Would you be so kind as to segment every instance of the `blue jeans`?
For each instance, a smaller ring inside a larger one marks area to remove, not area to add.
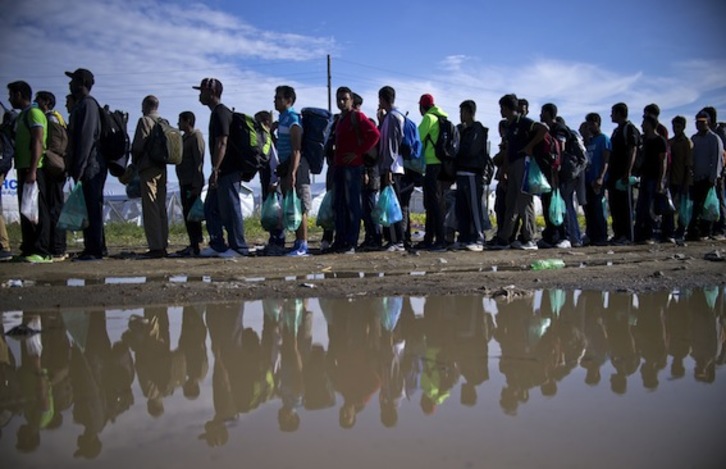
[[[89,226],[83,230],[84,238],[84,253],[100,257],[106,254],[105,233],[103,216],[104,200],[104,196],[103,192],[107,175],[107,171],[104,165],[97,174],[90,178],[86,178],[82,179],[82,189],[88,213]],[[104,159],[99,156],[99,160]]]
[[[365,243],[373,245],[381,245],[382,241],[382,227],[373,221],[372,213],[377,203],[379,191],[367,188],[363,188],[362,193],[362,218],[365,230]]]
[[[356,247],[358,243],[362,213],[361,195],[362,187],[362,167],[335,166],[334,171],[334,184],[335,236],[335,245],[347,249]]]
[[[577,212],[574,201],[574,195],[578,181],[576,180],[561,183],[561,193],[565,203],[566,211],[565,219],[564,223],[566,236],[569,241],[573,244],[579,245],[582,241],[581,233],[577,216]]]
[[[242,254],[248,254],[248,247],[244,235],[244,226],[239,195],[241,180],[241,175],[235,172],[219,176],[216,188],[209,188],[204,207],[208,233],[210,237],[210,247],[219,252],[225,252],[228,247]],[[223,228],[227,231],[229,247],[225,242]]]

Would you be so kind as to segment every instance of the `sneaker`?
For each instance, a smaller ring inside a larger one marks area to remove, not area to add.
[[[436,244],[431,245],[428,250],[431,252],[446,252],[447,248],[445,244],[438,243],[434,243]]]
[[[286,253],[284,246],[277,244],[268,244],[261,253],[266,256],[275,257],[284,256]]]
[[[500,238],[499,237],[495,237],[486,243],[486,248],[490,250],[500,250],[509,249],[511,245],[507,243]]]
[[[292,257],[303,257],[308,256],[308,246],[306,241],[298,241],[296,240],[292,250],[287,253],[287,256]]]
[[[405,248],[403,244],[401,243],[390,243],[384,247],[385,251],[390,252],[404,252]]]
[[[513,249],[524,250],[537,250],[538,248],[537,244],[533,241],[521,242],[520,240],[516,240],[509,246]]]
[[[433,244],[429,242],[425,241],[421,241],[414,244],[413,244],[412,248],[416,250],[430,250],[433,246]]]
[[[539,249],[549,249],[554,247],[554,246],[543,238],[539,240],[538,240],[536,244]]]
[[[339,252],[346,255],[351,255],[356,253],[356,249],[352,247],[349,248],[341,251]]]
[[[63,254],[55,254],[51,255],[53,262],[62,262],[68,260],[70,256],[66,253],[61,253]]]
[[[611,244],[617,246],[623,246],[631,244],[629,239],[625,236],[621,236],[621,237],[611,239]]]
[[[167,257],[167,253],[165,249],[160,249],[158,250],[150,250],[137,256],[137,259],[141,260],[152,259],[158,259],[162,258]]]
[[[198,256],[200,252],[199,248],[196,248],[190,245],[183,249],[176,251],[174,254],[175,257],[189,257]]]
[[[217,257],[225,259],[230,259],[235,258],[242,257],[242,254],[230,248],[223,252],[219,253]]]
[[[22,261],[24,262],[36,264],[47,263],[52,263],[53,259],[49,256],[44,256],[37,254],[33,254],[26,256],[22,257]]]
[[[78,255],[79,256],[73,258],[72,261],[77,262],[99,261],[103,259],[101,258],[103,257],[88,253],[82,253]]]
[[[199,256],[209,258],[214,257],[220,257],[221,253],[210,246],[208,246],[200,251]]]
[[[13,255],[10,251],[4,250],[0,250],[0,262],[8,261],[12,260],[13,256]]]
[[[573,247],[571,242],[569,240],[565,239],[561,240],[555,246],[559,249],[569,249]]]
[[[469,251],[475,252],[479,252],[483,251],[483,245],[478,243],[470,243],[466,245],[466,249]]]
[[[322,240],[320,246],[320,251],[323,253],[329,252],[331,248],[331,244],[330,241],[326,240]]]

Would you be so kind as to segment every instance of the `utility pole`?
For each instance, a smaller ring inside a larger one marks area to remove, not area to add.
[[[329,54],[327,56],[327,78],[328,100],[328,111],[332,113],[332,98],[331,75],[331,58]]]

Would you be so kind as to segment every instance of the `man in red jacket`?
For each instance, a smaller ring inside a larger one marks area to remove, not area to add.
[[[333,250],[337,252],[354,253],[358,242],[362,212],[361,200],[363,165],[363,155],[372,149],[378,142],[380,135],[375,125],[361,112],[353,108],[353,92],[348,87],[340,87],[336,92],[336,101],[341,114],[335,129],[334,177],[335,240],[333,244]]]

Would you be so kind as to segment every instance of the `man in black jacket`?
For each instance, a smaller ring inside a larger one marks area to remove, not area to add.
[[[456,195],[456,210],[459,235],[459,242],[471,251],[482,251],[485,240],[482,206],[483,186],[483,173],[489,160],[489,156],[487,147],[488,129],[479,122],[475,121],[476,103],[472,100],[466,100],[460,104],[460,146],[455,161],[457,190]]]

